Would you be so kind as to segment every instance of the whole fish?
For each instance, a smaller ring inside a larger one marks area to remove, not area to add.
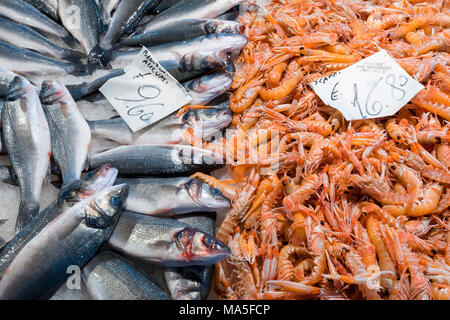
[[[165,216],[182,214],[201,211],[208,212],[214,212],[221,209],[225,209],[230,207],[230,200],[223,195],[220,191],[197,179],[188,177],[176,177],[172,178],[139,178],[119,179],[116,183],[125,183],[129,185],[129,196],[124,206],[125,210],[148,215],[156,215]]]
[[[49,127],[37,93],[28,81],[24,78],[20,77],[16,77],[12,83],[2,113],[2,119],[3,131],[6,148],[10,157],[12,166],[19,183],[21,199],[16,226],[16,230],[20,230],[38,213],[42,186],[50,164],[51,147]]]
[[[77,64],[81,64],[80,57],[81,59],[81,54],[77,52],[59,47],[50,41],[44,36],[30,28],[17,23],[5,18],[0,17],[0,40],[25,49],[33,50],[38,52],[58,59],[62,59]]]
[[[130,31],[131,29],[140,19],[145,13],[155,7],[161,0],[126,0],[120,2],[109,25],[107,32],[97,47],[93,49],[90,55],[91,61],[97,61],[105,66],[109,61],[111,57],[113,48],[114,46],[123,34]]]
[[[229,248],[209,235],[184,223],[178,222],[172,219],[141,215],[124,211],[121,216],[113,233],[108,241],[112,248],[127,256],[137,258],[152,263],[167,266],[177,266],[181,267],[197,265],[210,265],[218,262],[227,257],[230,252]]]
[[[187,89],[188,93],[192,98],[191,105],[204,105],[208,103],[215,98],[221,95],[230,89],[233,77],[230,73],[222,72],[224,73],[216,73],[208,75],[203,76],[199,78],[183,83],[183,86]]]
[[[87,66],[80,64],[75,64],[58,60],[30,50],[22,48],[0,41],[0,64],[5,68],[18,73],[37,74],[64,74],[66,73],[76,75],[85,75],[87,72]]]
[[[181,41],[198,37],[210,34],[221,33],[234,33],[239,34],[243,32],[244,26],[240,23],[232,21],[209,19],[190,19],[186,20],[180,20],[168,25],[163,29],[131,36],[119,42],[118,47],[150,46],[172,42]]]
[[[89,161],[91,168],[96,168],[108,163],[119,169],[119,172],[124,175],[143,175],[162,176],[185,175],[192,174],[198,171],[207,172],[214,170],[223,166],[224,161],[223,156],[210,151],[190,146],[178,145],[139,145],[137,146],[122,146],[94,155]]]
[[[118,170],[108,165],[99,168],[99,169],[89,172],[84,177],[61,190],[56,200],[50,204],[47,208],[43,210],[21,231],[17,233],[14,237],[0,252],[0,277],[3,275],[11,262],[28,242],[29,242],[47,225],[54,219],[73,206],[77,203],[103,190],[112,186],[115,182],[117,176]]]
[[[67,89],[61,82],[54,80],[43,81],[41,95],[41,100],[48,120],[50,131],[52,150],[52,155],[56,162],[62,174],[63,186],[80,179],[81,173],[86,167],[88,151],[91,141],[91,132],[87,123]]]
[[[55,21],[59,20],[58,19],[58,15],[57,10],[58,0],[24,0],[35,7],[40,11],[50,17]]]
[[[81,268],[96,254],[102,245],[110,235],[117,221],[122,203],[126,200],[127,192],[127,185],[116,185],[100,192],[74,205],[48,224],[30,241],[25,245],[11,263],[0,281],[0,299],[9,300],[25,300],[50,298],[69,276],[68,268],[75,266]]]
[[[104,251],[95,256],[83,269],[82,274],[82,278],[91,296],[96,300],[168,300],[166,293],[162,290],[143,273],[137,269],[129,262],[114,252],[108,251]]]
[[[167,286],[173,300],[203,300],[207,298],[211,287],[213,275],[214,266],[193,266],[182,268],[170,267],[166,267],[164,274]],[[208,234],[214,234],[215,230],[215,214],[196,213],[185,215],[175,217],[177,221],[185,223],[199,229]]]
[[[62,23],[71,34],[80,44],[83,50],[87,54],[89,54],[93,48],[97,46],[100,40],[100,35],[102,32],[104,27],[101,18],[99,9],[95,0],[58,0],[58,13],[61,19]],[[73,7],[77,7],[77,11],[74,11]],[[75,13],[76,17],[74,18]]]
[[[215,18],[237,5],[244,2],[246,0],[219,0],[221,1],[213,0],[185,0],[178,3],[159,14],[146,25],[144,32],[147,32],[162,29],[174,22],[186,19],[208,19]]]
[[[32,5],[21,0],[2,0],[0,3],[0,15],[16,22],[27,26],[41,32],[47,33],[62,39],[68,43],[73,43],[73,39],[64,27],[61,26],[41,12]]]
[[[110,23],[113,13],[117,8],[120,2],[120,0],[101,0],[99,4],[102,18],[104,24],[107,25]]]
[[[180,118],[173,114],[138,132],[133,132],[121,117],[117,117],[109,120],[89,121],[88,122],[92,135],[101,138],[115,142],[122,145],[162,144],[190,144],[185,135],[188,130],[192,130],[196,136],[207,137],[228,126],[232,120],[232,115],[229,108],[219,108],[212,107],[204,109],[193,109],[186,111]]]
[[[230,34],[223,33],[219,34],[212,34],[191,39],[163,44],[147,47],[157,61],[165,61],[172,60],[178,62],[185,56],[189,54],[193,55],[200,51],[204,51],[209,53],[213,52],[217,53],[221,52],[228,53],[233,53],[238,52],[246,45],[248,40],[245,36],[238,34]],[[140,51],[141,50],[130,50],[126,51],[115,51],[111,63],[116,68],[123,67],[129,65]]]

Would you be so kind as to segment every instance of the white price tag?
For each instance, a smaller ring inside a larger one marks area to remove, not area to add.
[[[124,75],[108,80],[99,90],[108,100],[131,129],[135,132],[163,118],[189,103],[192,99],[188,94],[183,86],[164,69],[144,46],[131,65],[124,69]]]
[[[404,106],[413,97],[424,88],[420,83],[413,78],[399,65],[389,55],[386,51],[382,50],[367,58],[360,61],[349,67],[310,83],[310,85],[319,97],[327,104],[339,110],[347,120],[354,120],[376,118],[380,117],[391,116]]]

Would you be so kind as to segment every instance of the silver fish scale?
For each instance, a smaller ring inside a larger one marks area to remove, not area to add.
[[[96,256],[83,270],[83,279],[87,287],[89,292],[94,299],[107,300],[167,300],[168,298],[166,294],[140,271],[138,270],[127,261],[119,256],[111,252],[103,252]]]

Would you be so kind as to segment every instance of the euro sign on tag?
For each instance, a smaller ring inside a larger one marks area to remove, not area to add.
[[[351,66],[327,76],[319,79],[309,84],[324,103],[339,110],[347,120],[354,120],[376,118],[390,116],[394,114],[406,104],[420,91],[424,88],[420,83],[413,78],[398,64],[389,55],[386,51],[382,50],[375,54],[358,62]]]
[[[124,75],[108,80],[99,90],[108,100],[134,133],[148,126],[169,115],[188,103],[192,100],[183,86],[164,69],[144,46],[131,65],[124,69]]]

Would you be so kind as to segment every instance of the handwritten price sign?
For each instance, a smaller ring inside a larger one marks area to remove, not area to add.
[[[144,128],[176,111],[181,107],[189,103],[192,99],[187,93],[183,86],[163,68],[144,46],[141,51],[132,64],[124,69],[124,75],[108,80],[99,90],[109,101],[131,129],[135,132]]]
[[[344,116],[347,120],[353,120],[383,117],[392,115],[404,106],[414,96],[423,89],[422,85],[414,79],[389,56],[386,51],[382,50],[375,54],[354,64],[352,66],[310,83],[310,85],[319,97],[327,104],[341,111]]]

